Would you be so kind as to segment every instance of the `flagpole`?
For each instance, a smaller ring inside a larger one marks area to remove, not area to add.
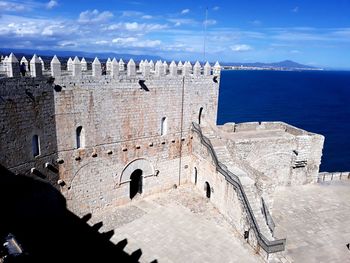
[[[204,47],[203,51],[204,59],[204,64],[206,60],[206,44],[207,32],[207,28],[208,12],[208,7],[206,7],[205,17],[204,26]]]

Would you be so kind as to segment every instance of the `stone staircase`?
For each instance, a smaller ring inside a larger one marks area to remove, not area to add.
[[[227,166],[228,170],[238,176],[240,180],[248,200],[257,222],[260,231],[266,238],[270,240],[274,240],[273,236],[267,224],[262,212],[262,208],[261,201],[256,189],[255,182],[247,174],[239,168],[235,164],[230,153],[227,148],[225,140],[216,135],[215,131],[207,126],[202,129],[203,134],[210,140],[215,152],[218,159],[221,163]]]

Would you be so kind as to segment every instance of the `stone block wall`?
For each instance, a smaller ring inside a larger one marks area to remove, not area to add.
[[[78,213],[96,211],[108,206],[122,204],[129,202],[130,178],[123,178],[123,172],[129,164],[141,159],[146,159],[152,168],[152,173],[143,178],[142,196],[166,190],[176,185],[188,182],[190,177],[189,161],[192,148],[192,140],[189,132],[192,122],[198,122],[200,109],[202,108],[201,119],[215,124],[217,111],[218,84],[211,77],[173,76],[146,78],[144,83],[149,91],[140,88],[139,77],[114,79],[109,76],[101,76],[101,78],[85,77],[78,79],[68,76],[55,79],[55,84],[62,87],[61,91],[55,93],[55,108],[58,154],[63,163],[59,165],[60,178],[67,184],[60,189],[68,199],[68,206]],[[85,145],[77,150],[76,139],[76,130],[79,126],[83,127]],[[165,134],[161,135],[161,122],[165,116],[167,125]]]
[[[206,121],[216,123],[218,91],[220,77],[216,76],[214,80],[212,75],[147,75],[137,74],[130,76],[121,74],[117,76],[107,75],[102,76],[59,74],[54,79],[47,75],[32,78],[26,77],[0,78],[0,89],[1,139],[0,149],[2,154],[0,164],[17,173],[23,173],[41,177],[48,180],[62,191],[68,201],[68,207],[78,214],[93,212],[108,206],[122,204],[130,201],[130,173],[126,174],[127,167],[141,165],[141,160],[146,160],[152,172],[143,173],[143,183],[142,196],[162,191],[189,181],[190,177],[189,167],[192,149],[192,139],[189,132],[192,122]],[[40,143],[40,154],[33,157],[32,142],[33,135],[38,135]],[[77,145],[77,133],[81,144]]]
[[[57,158],[57,145],[54,103],[54,94],[52,85],[47,82],[47,79],[37,78],[8,78],[4,79],[0,79],[0,158],[0,164],[16,174],[24,174],[32,176],[38,176],[47,180],[57,187],[58,174],[56,170],[57,166],[56,162]],[[37,156],[33,156],[32,141],[34,135],[37,135],[39,139],[40,150]],[[45,163],[51,164],[46,168]]]
[[[261,131],[267,134],[271,131],[271,134],[267,136],[251,136],[247,139],[243,137],[236,139],[229,139],[227,146],[234,160],[235,159],[242,160],[253,168],[271,179],[274,186],[283,185],[295,185],[316,182],[321,160],[324,138],[323,136],[316,134],[307,132],[282,122],[249,122],[251,123],[231,124],[224,126],[220,129],[232,134],[242,132],[257,132]]]
[[[239,196],[233,185],[228,182],[222,174],[217,171],[212,158],[208,150],[200,141],[198,136],[195,132],[193,135],[193,144],[197,146],[193,148],[191,168],[192,166],[192,182],[205,197],[206,195],[206,183],[209,183],[210,187],[210,200],[231,225],[232,225],[244,241],[244,232],[249,231],[249,236],[245,241],[253,248],[255,252],[260,254],[265,260],[268,256],[267,253],[258,245],[256,236],[250,226],[247,215]],[[197,176],[197,179],[195,183],[193,177],[196,172]]]

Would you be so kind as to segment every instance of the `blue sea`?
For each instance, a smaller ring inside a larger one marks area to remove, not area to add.
[[[282,121],[311,132],[319,133],[325,136],[325,143],[320,171],[350,171],[350,72],[342,71],[222,71],[220,89],[218,115],[218,124],[223,124],[227,122],[276,121]]]

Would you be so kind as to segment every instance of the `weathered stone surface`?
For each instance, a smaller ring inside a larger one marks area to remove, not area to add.
[[[261,262],[260,258],[241,241],[235,230],[206,198],[203,191],[197,191],[190,187],[181,187],[175,190],[171,190],[156,196],[148,197],[136,200],[130,205],[103,211],[91,218],[91,224],[102,221],[104,225],[102,231],[114,230],[115,235],[111,239],[115,244],[124,238],[128,238],[128,244],[124,249],[131,252],[135,250],[137,246],[142,248],[142,255],[139,262],[150,262],[155,259],[159,262],[242,262],[250,263]]]
[[[308,262],[312,263],[325,262],[346,262],[349,258],[349,250],[345,245],[349,243],[350,227],[350,206],[349,202],[350,196],[350,180],[346,179],[341,181],[335,181],[331,183],[313,184],[289,187],[279,187],[274,195],[275,201],[273,212],[276,225],[276,235],[281,236],[286,236],[288,241],[284,254],[290,259],[290,262]]]

